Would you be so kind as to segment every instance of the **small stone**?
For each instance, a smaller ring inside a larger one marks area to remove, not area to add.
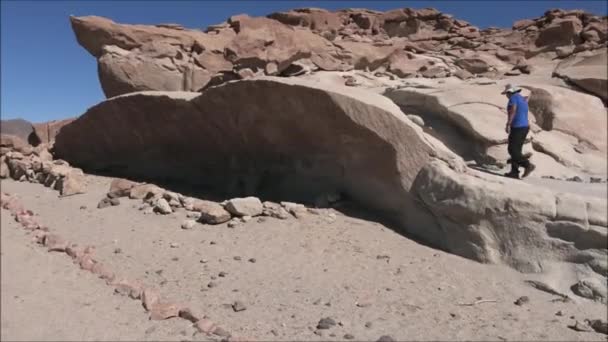
[[[83,206],[85,205],[81,206],[80,205],[80,210],[86,210],[87,208],[87,206]]]
[[[519,297],[514,303],[516,305],[521,306],[529,302],[529,297],[525,296],[521,296],[523,297]]]
[[[250,258],[248,261],[251,263],[256,263],[256,259],[254,258]]]
[[[349,340],[355,339],[353,338],[355,337],[351,334],[348,334],[348,333],[344,335],[344,339]]]
[[[186,220],[181,224],[181,228],[185,230],[189,230],[193,228],[196,224],[197,223],[193,220]]]
[[[580,177],[576,176],[570,178],[568,178],[567,181],[574,182],[583,182],[583,181]]]
[[[325,317],[327,318],[323,318],[319,321],[317,325],[317,329],[328,329],[336,325],[336,321],[329,317]]]
[[[568,328],[569,328],[576,331],[582,332],[586,332],[591,331],[591,328],[581,323],[577,320],[574,325],[569,325]]]
[[[164,215],[172,213],[173,211],[171,207],[167,201],[163,198],[158,198],[160,199],[157,199],[154,205],[154,211],[158,212]]]
[[[221,277],[226,277],[227,273],[222,271],[220,272],[219,272],[218,276]]]
[[[98,203],[97,208],[100,209],[106,208],[110,206],[111,206],[110,199],[106,198],[104,198]]]
[[[109,200],[109,201],[112,206],[116,206],[120,205],[120,200],[117,198],[113,198]]]
[[[608,322],[598,319],[594,320],[587,321],[587,322],[592,329],[597,332],[600,333],[608,335]]]
[[[251,220],[252,218],[253,217],[247,215],[242,217],[241,216],[241,220],[244,224],[245,223]]]
[[[186,215],[187,218],[195,220],[199,220],[201,217],[201,213],[199,212],[188,212]]]
[[[211,321],[207,319],[201,319],[194,324],[195,328],[200,332],[208,334],[215,330],[215,324]]]
[[[170,260],[175,261],[179,261],[179,258],[178,257],[174,257]]]
[[[275,336],[278,336],[278,332],[277,334],[276,329],[275,331],[274,329],[269,332]]]
[[[388,335],[384,335],[380,337],[376,342],[395,342],[395,339]]]
[[[357,307],[364,308],[368,307],[372,305],[371,302],[357,302],[356,305]]]
[[[227,228],[235,228],[241,224],[241,222],[237,219],[232,219],[232,220],[228,222],[227,226],[229,227]]]
[[[372,328],[373,325],[372,322],[366,322],[364,326],[367,328]]]
[[[449,313],[452,318],[459,318],[459,315],[455,313]]]
[[[555,313],[557,314],[554,315],[559,316],[563,316],[563,312],[561,310]]]
[[[200,262],[201,263],[205,264],[206,263],[209,261],[206,259],[201,259]]]
[[[220,327],[216,327],[213,332],[214,335],[222,337],[228,337],[231,335],[227,331]]]
[[[213,288],[217,287],[217,283],[216,283],[212,281],[208,283],[207,287],[209,288]]]
[[[602,178],[596,177],[590,177],[590,183],[600,183],[602,182]]]
[[[246,306],[240,301],[235,301],[232,306],[233,310],[236,312],[238,312],[246,310]]]
[[[114,250],[114,254],[118,254],[122,253],[122,249],[120,248],[115,248]]]
[[[210,245],[215,245],[218,244],[214,241],[210,241]]]
[[[241,261],[241,257],[240,256],[236,256],[232,258],[236,261]]]
[[[173,243],[175,242],[171,243],[170,242],[170,247],[173,248],[178,248],[180,247],[179,243]]]

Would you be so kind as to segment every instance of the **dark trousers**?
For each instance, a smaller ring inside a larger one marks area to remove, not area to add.
[[[529,131],[529,127],[511,127],[510,132],[508,138],[508,152],[511,158],[511,174],[519,173],[519,167],[527,168],[529,165],[529,160],[523,157],[522,150],[527,135]]]

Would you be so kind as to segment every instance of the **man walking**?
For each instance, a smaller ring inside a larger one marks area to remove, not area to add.
[[[506,95],[509,100],[507,107],[508,118],[505,129],[508,134],[508,152],[511,158],[511,171],[504,176],[519,179],[519,167],[523,167],[524,171],[522,178],[526,177],[535,169],[535,165],[531,163],[528,159],[523,156],[522,149],[529,131],[528,104],[525,98],[520,93],[522,89],[507,83],[504,90],[501,94]]]

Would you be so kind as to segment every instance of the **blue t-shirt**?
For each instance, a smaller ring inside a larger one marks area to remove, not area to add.
[[[512,122],[510,126],[514,128],[523,127],[529,127],[528,114],[528,104],[524,97],[518,93],[514,93],[509,99],[507,107],[516,106],[515,114]]]

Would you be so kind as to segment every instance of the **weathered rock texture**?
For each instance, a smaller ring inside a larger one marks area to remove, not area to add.
[[[495,77],[532,72],[525,59],[542,54],[564,58],[573,53],[596,50],[605,46],[608,28],[606,19],[579,11],[550,10],[541,18],[516,22],[511,30],[490,28],[483,30],[433,9],[415,9],[406,8],[385,12],[351,9],[332,12],[320,9],[300,9],[254,18],[244,15],[231,16],[225,23],[209,27],[205,32],[174,26],[160,26],[118,24],[108,19],[99,17],[70,17],[78,42],[98,60],[98,70],[102,87],[107,97],[143,90],[182,91],[195,91],[230,80],[253,77],[259,74],[274,75],[292,75],[304,65],[310,70],[342,71],[352,69],[388,72],[400,78],[414,77],[441,78],[464,72]]]
[[[345,87],[328,88],[319,84],[302,80],[269,77],[256,80],[243,80],[208,89],[202,93],[146,92],[119,96],[100,103],[61,131],[55,140],[56,155],[86,169],[111,171],[116,175],[179,181],[200,185],[212,191],[243,197],[254,194],[262,197],[312,201],[321,194],[337,193],[353,199],[394,222],[397,227],[436,246],[475,260],[496,263],[503,262],[523,271],[538,272],[546,260],[559,260],[586,264],[597,273],[606,274],[606,220],[606,200],[555,193],[515,181],[505,180],[466,169],[461,159],[407,118],[394,103],[379,95]]]
[[[556,68],[554,75],[570,82],[584,90],[599,97],[606,103],[608,103],[608,62],[606,50],[605,48],[601,52],[587,57],[581,56],[573,56],[559,64]]]

